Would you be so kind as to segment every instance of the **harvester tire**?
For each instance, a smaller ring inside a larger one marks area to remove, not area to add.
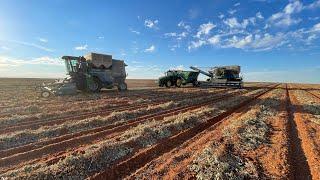
[[[181,87],[182,85],[182,80],[181,79],[177,79],[176,81],[176,85],[175,83],[176,87]]]
[[[169,80],[168,80],[165,85],[167,88],[171,87],[172,86],[172,82]]]
[[[118,86],[118,90],[120,91],[124,91],[127,90],[127,84],[125,83],[120,83]]]
[[[91,82],[88,86],[89,91],[94,92],[99,92],[101,90],[102,86],[102,85],[99,79],[98,78],[94,78],[92,82],[92,84]]]
[[[41,95],[43,98],[47,98],[50,97],[51,93],[47,91],[43,91],[42,93],[41,91]]]

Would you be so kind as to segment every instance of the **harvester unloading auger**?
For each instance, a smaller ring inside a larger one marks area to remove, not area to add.
[[[98,92],[103,88],[112,88],[117,85],[119,91],[127,90],[127,84],[125,83],[126,75],[125,66],[127,66],[122,60],[118,60],[112,59],[112,55],[107,55],[94,53],[90,53],[89,55],[77,57],[73,56],[63,56],[62,58],[65,62],[68,77],[62,80],[40,86],[41,94],[42,97],[49,97],[51,94],[56,95],[68,95],[75,94],[79,91]]]
[[[225,86],[229,86],[241,88],[243,87],[243,84],[242,77],[240,77],[240,66],[235,65],[233,66],[227,66],[211,67],[207,72],[200,69],[196,67],[192,66],[190,68],[204,75],[210,77],[206,80],[208,81],[200,82],[201,87],[202,86],[214,87]]]

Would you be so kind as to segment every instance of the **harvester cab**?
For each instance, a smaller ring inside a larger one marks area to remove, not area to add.
[[[78,90],[87,90],[96,91],[97,89],[91,86],[94,86],[92,77],[89,73],[89,65],[83,56],[78,57],[72,56],[63,56],[62,58],[65,62],[67,73],[73,81],[73,82]]]
[[[66,70],[67,68],[67,73],[71,76],[72,76],[77,73],[80,72],[80,69],[82,65],[81,66],[81,62],[85,62],[85,60],[80,61],[83,57],[67,56],[63,56],[62,58],[65,62]]]

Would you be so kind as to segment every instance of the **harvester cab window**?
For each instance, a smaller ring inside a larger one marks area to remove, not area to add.
[[[65,60],[65,64],[67,72],[71,72],[72,71],[69,61]]]
[[[72,68],[72,72],[77,72],[78,70],[79,64],[77,60],[70,60],[71,68]]]
[[[77,60],[68,59],[70,60],[65,60],[66,67],[68,72],[70,73],[71,72],[77,72],[79,67],[79,64]]]

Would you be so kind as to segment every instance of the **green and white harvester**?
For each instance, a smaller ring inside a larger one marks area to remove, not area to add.
[[[94,53],[90,53],[89,55],[77,57],[75,56],[63,56],[61,60],[64,60],[67,71],[68,77],[62,80],[58,80],[54,83],[44,84],[38,88],[41,92],[41,96],[46,98],[52,95],[68,95],[75,94],[79,91],[95,92],[99,92],[103,88],[112,88],[117,85],[119,91],[123,91],[127,89],[127,85],[125,81],[127,75],[125,69],[126,64],[121,60],[112,59],[112,55],[107,55]]]

